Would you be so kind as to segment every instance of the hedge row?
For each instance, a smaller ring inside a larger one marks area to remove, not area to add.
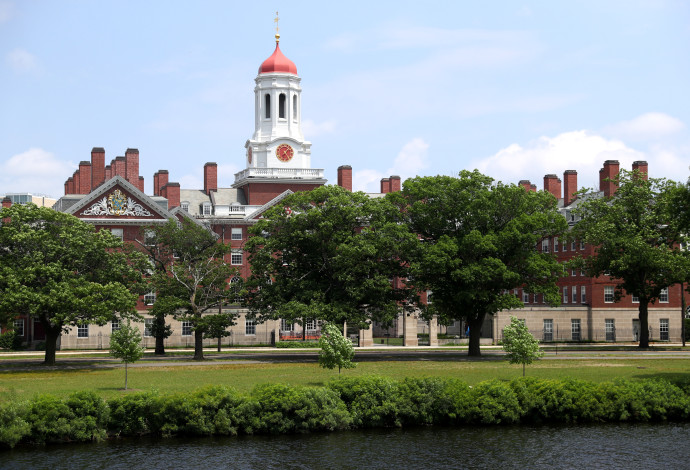
[[[472,387],[458,380],[426,378],[397,381],[380,377],[339,378],[320,388],[295,387],[279,384],[259,385],[249,394],[242,394],[231,388],[211,385],[191,393],[164,395],[154,392],[134,393],[105,401],[92,392],[78,392],[63,400],[47,395],[41,395],[30,401],[10,401],[0,404],[0,444],[11,447],[20,442],[39,444],[49,442],[98,441],[110,436],[232,435],[262,433],[276,434],[361,428],[443,424],[448,425],[520,423],[569,423],[686,420],[690,419],[690,390],[664,381],[618,381],[598,384],[576,380],[550,380],[523,378],[507,382],[496,380],[484,382]]]

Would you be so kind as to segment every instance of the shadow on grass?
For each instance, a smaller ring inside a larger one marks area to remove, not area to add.
[[[74,364],[65,363],[52,366],[47,366],[41,363],[37,364],[25,364],[17,365],[8,369],[0,370],[0,376],[5,376],[15,374],[42,374],[47,372],[64,373],[66,374],[77,373],[93,372],[101,370],[113,368],[112,366],[104,367],[100,364],[96,363],[90,364],[86,364],[82,363]],[[93,367],[95,366],[100,366],[102,367]]]
[[[660,372],[658,373],[650,373],[633,375],[632,377],[636,379],[655,380],[663,380],[674,384],[683,387],[690,387],[690,372]]]

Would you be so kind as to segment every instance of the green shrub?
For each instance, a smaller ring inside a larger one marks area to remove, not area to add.
[[[0,333],[0,349],[14,350],[18,350],[22,348],[23,337],[19,335],[15,330],[9,330],[4,333]]]
[[[81,391],[72,394],[68,397],[65,403],[69,408],[73,416],[71,426],[70,440],[81,441],[102,441],[107,435],[106,431],[109,420],[109,408],[104,400],[98,396],[92,391]]]
[[[446,381],[436,378],[406,378],[398,384],[399,398],[397,403],[399,419],[402,425],[428,425],[448,422],[448,415],[451,408],[450,396],[446,394]]]
[[[351,419],[345,406],[334,391],[322,388],[318,389],[296,387],[280,384],[265,384],[256,386],[251,395],[257,402],[259,407],[258,412],[260,423],[258,431],[267,433],[278,434],[293,432],[327,431],[346,429],[351,425]]]
[[[280,341],[276,343],[275,347],[280,348],[288,348],[286,349],[295,348],[319,348],[319,343],[315,341]]]
[[[27,406],[26,402],[12,400],[4,403],[0,403],[0,444],[12,448],[25,437],[29,435],[31,431],[31,426],[25,419],[27,412]]]
[[[559,422],[568,423],[605,421],[606,417],[607,401],[595,384],[577,380],[541,380],[526,378],[511,381],[510,385],[517,397],[521,407],[522,421],[539,423],[544,422]]]
[[[399,383],[388,378],[372,376],[353,378],[339,378],[329,382],[328,388],[337,392],[346,405],[351,415],[354,427],[381,427],[402,426],[398,412],[400,396]]]
[[[116,435],[133,436],[147,434],[153,432],[152,425],[152,420],[160,405],[161,400],[156,392],[146,392],[124,395],[110,400],[108,403],[110,410],[110,414],[109,431]]]
[[[522,415],[522,410],[516,394],[507,383],[495,379],[493,380],[480,383],[471,389],[467,408],[464,413],[468,420],[468,423],[491,424],[510,424],[519,422]]]
[[[74,416],[69,407],[61,400],[51,395],[39,395],[30,403],[27,421],[31,427],[31,432],[30,439],[35,442],[41,444],[48,442],[56,442],[68,440],[68,437],[71,433],[71,422]]]

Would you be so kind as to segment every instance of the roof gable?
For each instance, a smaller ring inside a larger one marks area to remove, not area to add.
[[[243,220],[254,220],[259,218],[266,211],[275,205],[286,197],[294,193],[292,190],[288,189],[271,200],[253,212],[247,215]]]

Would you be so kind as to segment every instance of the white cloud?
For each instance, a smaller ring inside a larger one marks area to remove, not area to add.
[[[642,141],[659,139],[677,133],[686,127],[683,122],[667,114],[659,112],[650,112],[641,115],[631,120],[621,122],[605,128],[603,132],[628,140]]]
[[[599,171],[605,160],[619,160],[621,168],[630,169],[633,161],[648,159],[646,154],[627,146],[621,140],[610,140],[587,131],[582,130],[562,133],[554,137],[542,137],[530,142],[524,147],[516,143],[512,144],[486,159],[475,161],[472,167],[505,183],[516,183],[520,180],[527,179],[537,185],[538,189],[543,189],[543,178],[545,174],[555,174],[562,178],[563,172],[572,169],[578,171],[578,185],[597,188]],[[650,172],[655,171],[650,160]]]
[[[240,168],[236,165],[230,164],[218,164],[218,186],[225,188],[230,187],[235,181],[235,173],[239,172]]]
[[[311,120],[303,120],[302,125],[303,134],[308,138],[312,138],[319,135],[333,133],[336,128],[336,121],[332,120],[317,123]]]
[[[76,165],[56,158],[51,152],[38,148],[31,148],[25,152],[13,156],[0,164],[0,187],[3,192],[27,192],[35,194],[46,194],[56,198],[64,194],[64,182],[76,169]]]
[[[6,57],[6,62],[14,71],[19,73],[32,72],[38,69],[37,63],[35,58],[32,54],[25,50],[20,48],[17,48],[8,53]]]
[[[13,17],[14,11],[14,4],[9,1],[0,1],[0,24],[9,21]]]
[[[353,180],[354,184],[354,190],[358,191],[373,192],[380,192],[380,178],[396,175],[401,177],[401,181],[414,176],[418,175],[420,171],[428,167],[428,152],[429,144],[420,138],[415,138],[405,144],[396,157],[391,167],[387,169],[385,174],[377,170],[371,169],[366,169],[355,172]]]

